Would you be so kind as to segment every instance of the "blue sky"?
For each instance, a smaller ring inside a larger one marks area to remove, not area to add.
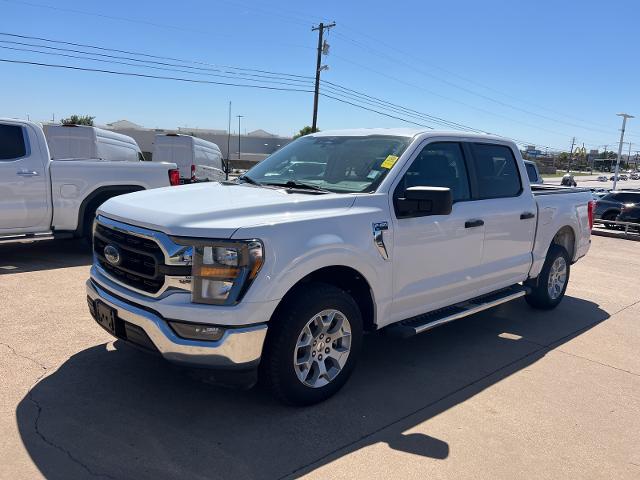
[[[538,0],[534,2],[457,0],[445,2],[409,1],[384,2],[344,1],[305,2],[230,0],[184,0],[180,2],[43,0],[0,0],[0,32],[42,37],[194,61],[313,76],[317,36],[309,27],[321,20],[337,21],[327,38],[332,50],[323,61],[331,66],[322,78],[405,107],[483,130],[553,148],[568,149],[573,135],[589,149],[608,144],[610,150],[618,140],[620,121],[615,113],[625,111],[640,116],[640,64],[637,53],[640,3],[634,0],[588,1]],[[233,101],[233,114],[244,114],[242,130],[264,129],[278,134],[291,134],[311,122],[312,93],[286,92],[109,75],[0,62],[0,115],[44,120],[80,112],[95,115],[97,124],[125,118],[148,127],[171,127],[227,128],[227,102]],[[318,124],[321,129],[408,125],[403,121],[375,114],[328,98],[321,98]],[[81,66],[158,75],[187,76],[180,73],[53,56],[0,48],[0,58]],[[629,121],[628,138],[640,151],[640,117]],[[0,35],[0,41],[34,42]],[[3,47],[32,48],[24,45],[0,43]],[[190,75],[195,78],[223,81],[232,80]],[[431,121],[415,120],[430,126]]]

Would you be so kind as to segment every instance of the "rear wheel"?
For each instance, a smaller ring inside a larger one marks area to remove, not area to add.
[[[298,289],[286,302],[271,321],[260,372],[261,381],[283,402],[293,405],[309,405],[325,400],[337,392],[347,380],[355,366],[362,341],[362,322],[359,308],[351,296],[341,289],[328,284],[312,283]]]
[[[525,296],[525,299],[532,307],[540,309],[553,309],[560,303],[565,294],[568,283],[570,272],[570,259],[568,253],[565,248],[559,245],[553,244],[549,249],[546,259],[540,274],[535,284],[527,285],[531,288],[531,292]]]

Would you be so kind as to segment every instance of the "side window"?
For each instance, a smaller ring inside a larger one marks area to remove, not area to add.
[[[529,163],[525,163],[526,168],[528,176],[529,179],[531,183],[534,183],[538,181],[538,178],[535,166],[533,164]]]
[[[417,186],[447,187],[451,189],[453,201],[462,201],[470,199],[469,181],[463,153],[460,144],[451,142],[439,142],[427,145],[417,156],[407,171],[396,189],[396,196],[401,195],[406,188]]]
[[[640,194],[628,193],[618,193],[620,194],[616,194],[616,200],[617,200],[624,203],[635,203],[639,201],[640,201]]]
[[[0,125],[0,161],[10,161],[25,156],[27,151],[23,128],[15,125]]]
[[[518,196],[522,190],[521,180],[516,161],[511,148],[501,145],[476,143],[471,145],[473,153],[473,162],[476,174],[478,187],[478,195],[479,199],[485,199],[511,197]]]

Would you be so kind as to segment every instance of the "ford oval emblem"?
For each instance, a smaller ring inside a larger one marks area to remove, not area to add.
[[[107,261],[111,264],[115,266],[119,265],[121,261],[121,255],[119,249],[113,245],[109,244],[104,247],[104,255]]]

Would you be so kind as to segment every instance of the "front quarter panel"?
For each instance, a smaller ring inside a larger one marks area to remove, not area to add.
[[[356,195],[354,205],[343,214],[330,216],[323,216],[275,224],[241,228],[233,236],[238,239],[259,238],[265,244],[265,265],[242,301],[258,302],[282,299],[289,290],[310,273],[329,266],[346,266],[357,270],[369,284],[376,308],[375,319],[384,318],[392,297],[391,261],[383,258],[373,242],[372,223],[390,221],[386,194]],[[384,233],[388,251],[392,251],[392,231]]]

